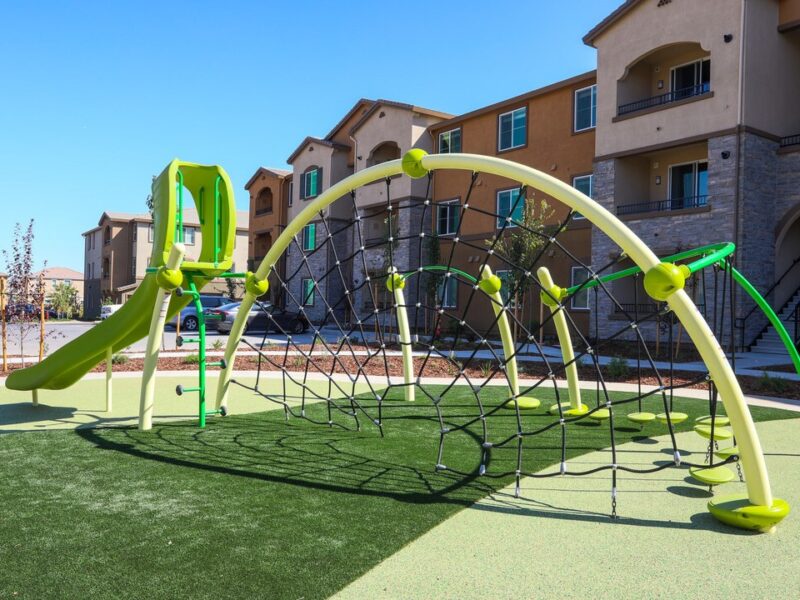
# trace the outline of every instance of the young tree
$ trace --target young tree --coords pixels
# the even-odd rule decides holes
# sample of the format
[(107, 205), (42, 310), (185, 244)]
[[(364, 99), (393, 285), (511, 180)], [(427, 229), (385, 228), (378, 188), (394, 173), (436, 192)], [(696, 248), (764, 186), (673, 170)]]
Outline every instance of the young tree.
[(228, 295), (231, 299), (236, 300), (241, 286), (241, 284), (232, 278), (225, 278), (225, 282), (227, 289)]
[(11, 251), (2, 250), (7, 269), (7, 281), (9, 308), (8, 319), (17, 335), (22, 362), (24, 368), (24, 343), (38, 325), (40, 329), (40, 351), (43, 346), (44, 328), (44, 321), (40, 314), (44, 290), (43, 270), (38, 277), (33, 272), (33, 260), (34, 222), (32, 218), (23, 232), (22, 224), (16, 223), (14, 230)]
[(56, 284), (49, 298), (51, 306), (57, 312), (59, 316), (65, 316), (70, 319), (79, 310), (78, 301), (78, 292), (76, 288), (69, 283), (65, 283), (61, 282)]
[[(525, 312), (525, 300), (528, 292), (534, 284), (534, 279), (525, 276), (525, 271), (534, 267), (534, 262), (545, 243), (546, 222), (554, 213), (546, 201), (537, 202), (532, 198), (525, 198), (522, 212), (521, 226), (506, 229), (502, 237), (495, 247), (503, 257), (518, 268), (509, 269), (509, 276), (503, 280), (504, 296), (506, 300), (510, 292), (516, 290), (509, 303), (514, 317), (514, 337), (518, 338), (519, 326)], [(491, 245), (491, 241), (487, 240), (487, 245)]]

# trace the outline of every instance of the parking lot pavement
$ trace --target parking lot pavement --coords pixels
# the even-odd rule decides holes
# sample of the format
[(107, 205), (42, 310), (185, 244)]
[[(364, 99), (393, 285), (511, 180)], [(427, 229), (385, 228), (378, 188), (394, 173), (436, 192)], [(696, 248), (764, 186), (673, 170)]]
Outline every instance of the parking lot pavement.
[[(98, 323), (99, 322), (81, 322), (51, 323), (46, 326), (46, 353), (50, 354), (86, 332)], [(39, 332), (38, 327), (29, 327), (22, 344), (27, 356), (33, 356), (38, 355)], [(8, 352), (12, 355), (20, 354), (19, 325), (8, 324)], [(228, 336), (220, 334), (214, 330), (208, 330), (207, 335), (207, 348), (211, 349), (218, 340), (223, 348), (227, 344)], [(169, 327), (165, 330), (163, 346), (163, 350), (176, 350), (176, 333), (174, 328)], [(264, 337), (262, 332), (255, 332), (244, 336), (254, 346), (260, 345)], [(293, 336), (294, 343), (303, 344), (311, 343), (313, 337), (313, 332)], [(146, 337), (128, 347), (127, 352), (144, 352), (146, 347)], [(280, 344), (286, 344), (286, 336), (278, 334), (270, 334), (267, 338), (267, 343)], [(333, 344), (337, 339), (337, 335), (333, 332), (324, 332), (325, 340)]]

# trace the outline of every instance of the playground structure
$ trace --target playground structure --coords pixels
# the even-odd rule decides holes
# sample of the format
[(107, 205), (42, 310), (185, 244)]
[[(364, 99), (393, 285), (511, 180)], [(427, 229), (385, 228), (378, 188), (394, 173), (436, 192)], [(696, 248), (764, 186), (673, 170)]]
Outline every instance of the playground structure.
[[(459, 169), (502, 176), (521, 185), (515, 203), (525, 202), (525, 188), (535, 188), (569, 207), (570, 214), (554, 233), (547, 233), (544, 245), (566, 252), (557, 239), (577, 211), (613, 240), (636, 267), (608, 274), (584, 264), (592, 275), (584, 284), (559, 288), (546, 266), (512, 264), (495, 249), (508, 226), (524, 227), (511, 210), (504, 221), (474, 274), (454, 267), (452, 254), (444, 265), (419, 264), (410, 270), (399, 269), (393, 262), (391, 233), (388, 241), (389, 267), (382, 279), (393, 300), (389, 308), (402, 358), (402, 383), (394, 383), (387, 363), (387, 331), (370, 341), (364, 323), (380, 312), (377, 308), (348, 326), (338, 321), (330, 304), (324, 325), (335, 325), (342, 335), (334, 348), (316, 335), (310, 349), (299, 347), (288, 334), (287, 341), (306, 362), (301, 382), (284, 365), (273, 363), (283, 377), (303, 387), (301, 418), (306, 400), (328, 402), (328, 426), (339, 425), (332, 415), (343, 415), (358, 427), (361, 413), (383, 433), (382, 402), (387, 390), (402, 385), (406, 402), (417, 401), (420, 392), (435, 405), (441, 428), (436, 469), (448, 469), (444, 461), (445, 440), (450, 432), (468, 426), (451, 427), (439, 406), (440, 398), (464, 379), (475, 398), (478, 413), (467, 425), (479, 423), (482, 430), (480, 474), (488, 474), (493, 449), (516, 444), (517, 453), (517, 490), (522, 475), (524, 439), (544, 432), (525, 430), (525, 411), (539, 409), (536, 387), (551, 382), (557, 399), (561, 396), (555, 379), (562, 370), (567, 380), (568, 400), (546, 408), (555, 418), (546, 429), (560, 428), (564, 455), (570, 426), (585, 419), (608, 424), (613, 463), (586, 472), (569, 471), (565, 459), (551, 475), (582, 475), (610, 469), (612, 476), (612, 514), (616, 513), (617, 471), (652, 472), (671, 467), (689, 467), (692, 477), (711, 487), (736, 477), (726, 465), (736, 463), (747, 485), (747, 495), (713, 498), (708, 508), (719, 520), (738, 527), (769, 531), (790, 511), (787, 503), (772, 496), (761, 445), (735, 375), (713, 332), (684, 289), (688, 277), (707, 268), (718, 268), (750, 294), (786, 340), (790, 339), (769, 306), (729, 261), (734, 244), (719, 244), (659, 259), (618, 219), (572, 187), (535, 169), (500, 159), (464, 154), (429, 155), (414, 149), (402, 158), (360, 171), (328, 188), (301, 211), (274, 243), (255, 273), (230, 273), (235, 227), (235, 209), (231, 184), (222, 168), (173, 161), (153, 183), (155, 233), (154, 248), (147, 276), (132, 299), (116, 314), (35, 366), (13, 373), (6, 382), (10, 389), (35, 390), (67, 388), (98, 363), (142, 337), (148, 337), (142, 384), (139, 427), (146, 430), (152, 426), (157, 359), (165, 322), (192, 301), (200, 318), (198, 336), (181, 338), (183, 344), (199, 343), (199, 381), (196, 387), (178, 387), (178, 394), (198, 392), (199, 426), (205, 426), (206, 416), (228, 413), (228, 387), (234, 383), (233, 370), (250, 308), (267, 291), (270, 272), (304, 226), (335, 201), (351, 198), (355, 213), (349, 225), (360, 233), (360, 220), (354, 199), (358, 189), (373, 182), (386, 181), (387, 219), (392, 230), (391, 177), (402, 175), (431, 178), (437, 169)], [(688, 334), (708, 368), (709, 416), (696, 424), (695, 431), (710, 441), (705, 464), (684, 462), (674, 442), (673, 426), (687, 417), (672, 410), (673, 382), (662, 377), (647, 351), (638, 326), (653, 316), (629, 315), (624, 330), (636, 335), (648, 367), (656, 373), (660, 383), (656, 392), (641, 392), (622, 402), (610, 400), (593, 344), (576, 329), (564, 302), (581, 291), (612, 295), (607, 282), (642, 274), (648, 296), (664, 304)], [(471, 290), (468, 305), (478, 296), (491, 306), (502, 349), (497, 352), (482, 335), (479, 346), (498, 362), (486, 382), (495, 377), (506, 380), (508, 399), (500, 408), (515, 411), (517, 434), (495, 441), (488, 426), (497, 409), (485, 410), (479, 395), (484, 384), (471, 381), (453, 354), (460, 334), (471, 329), (467, 321), (421, 301), (420, 279), (435, 273)], [(512, 333), (509, 305), (515, 290), (503, 290), (503, 282), (488, 264), (492, 259), (520, 272), (538, 288), (555, 327), (561, 352), (560, 369), (551, 364), (534, 332), (517, 322), (526, 339), (521, 345)], [(198, 291), (214, 277), (243, 277), (246, 290), (221, 361), (207, 362), (205, 355), (205, 322)], [(673, 442), (673, 462), (642, 471), (618, 463), (613, 443), (615, 411), (642, 426), (655, 420), (666, 425)], [(184, 260), (182, 214), (184, 188), (196, 199), (204, 245), (197, 260)], [(456, 322), (456, 336), (450, 348), (436, 347), (436, 340), (422, 341), (418, 335), (420, 313), (434, 313), (437, 324), (446, 318)], [(523, 346), (532, 347), (549, 370), (548, 376), (522, 390), (517, 365)], [(424, 383), (424, 366), (432, 359), (447, 360), (458, 370), (444, 393), (431, 394)], [(582, 394), (577, 365), (588, 357), (597, 375), (595, 394)], [(207, 367), (221, 367), (214, 409), (206, 408), (206, 371)], [(327, 380), (329, 393), (323, 397), (306, 386), (310, 369)], [(287, 283), (301, 273), (319, 283), (305, 262), (281, 283), (291, 297)], [(385, 375), (367, 375), (366, 362), (383, 359)], [(263, 393), (256, 384), (254, 391), (296, 413), (278, 393)], [(333, 361), (330, 369), (316, 364), (316, 346)], [(341, 357), (348, 352), (358, 365), (356, 374), (348, 373)], [(660, 401), (663, 412), (644, 411), (643, 403), (652, 397)], [(336, 257), (336, 265), (363, 259), (364, 243), (352, 257)], [(404, 236), (423, 245), (425, 226)], [(460, 210), (459, 229), (469, 208), (471, 187)], [(358, 316), (346, 281), (343, 301)], [(786, 347), (800, 373), (800, 359), (792, 343)], [(356, 338), (367, 348), (365, 362), (359, 362)], [(415, 364), (415, 348), (424, 350), (421, 368)], [(370, 394), (356, 393), (358, 381), (368, 384)], [(333, 373), (340, 366), (347, 376), (344, 385)], [(416, 285), (413, 302), (406, 299), (407, 286)], [(636, 402), (637, 412), (623, 413), (623, 406)], [(736, 440), (729, 448), (719, 449), (718, 441)], [(336, 231), (322, 217), (330, 240)], [(343, 277), (340, 269), (326, 273), (324, 277)], [(265, 363), (273, 360), (251, 344)], [(292, 298), (302, 312), (304, 301)], [(430, 211), (430, 200), (426, 198), (424, 211)], [(475, 351), (464, 363), (478, 357)]]

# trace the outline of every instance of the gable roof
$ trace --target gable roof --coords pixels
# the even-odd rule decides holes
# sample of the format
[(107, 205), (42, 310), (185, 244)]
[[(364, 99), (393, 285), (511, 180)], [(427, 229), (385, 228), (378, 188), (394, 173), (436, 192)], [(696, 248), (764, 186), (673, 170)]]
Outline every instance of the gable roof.
[(437, 123), (428, 128), (432, 131), (436, 131), (478, 116), (496, 111), (505, 108), (509, 108), (520, 103), (556, 90), (596, 79), (596, 71), (592, 70), (572, 77), (519, 95), (514, 97), (505, 99), (498, 102), (451, 118)]
[(291, 178), (292, 171), (282, 169), (262, 167), (264, 166), (258, 168), (251, 178), (247, 182), (244, 186), (244, 190), (249, 190), (258, 177), (262, 174), (274, 175), (280, 179), (288, 178), (287, 177)]
[(375, 101), (367, 98), (360, 98), (353, 106), (323, 139), (331, 140), (334, 136), (356, 112), (366, 105), (369, 106), (374, 105)]
[(314, 143), (336, 149), (341, 149), (345, 150), (350, 149), (348, 145), (325, 139), (316, 138), (311, 136), (307, 136), (287, 159), (287, 163), (291, 164), (294, 160), (307, 145), (311, 143)]
[(83, 273), (67, 267), (47, 267), (41, 271), (44, 275), (44, 279), (64, 279), (83, 280)]
[(378, 110), (384, 106), (393, 107), (411, 111), (421, 114), (441, 119), (449, 119), (454, 116), (450, 114), (405, 103), (383, 99), (377, 99), (370, 108), (350, 129), (350, 133), (354, 133), (358, 129)]
[[(85, 235), (100, 228), (106, 218), (111, 221), (128, 223), (135, 222), (152, 223), (154, 218), (148, 213), (133, 213), (111, 212), (107, 211), (102, 214), (97, 227), (83, 233)], [(184, 208), (183, 213), (183, 220), (184, 224), (194, 226), (201, 226), (196, 208)], [(237, 220), (237, 230), (248, 229), (249, 225), (249, 211), (236, 210)]]
[(585, 45), (594, 46), (595, 39), (631, 10), (643, 0), (625, 0), (625, 2), (618, 7), (587, 33), (582, 39)]

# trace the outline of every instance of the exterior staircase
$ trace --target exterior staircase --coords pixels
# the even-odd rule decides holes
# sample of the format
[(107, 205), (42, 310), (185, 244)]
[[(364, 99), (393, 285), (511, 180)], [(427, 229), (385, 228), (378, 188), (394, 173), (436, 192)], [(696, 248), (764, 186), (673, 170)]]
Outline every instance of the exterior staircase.
[[(769, 325), (762, 334), (751, 347), (752, 352), (775, 354), (786, 354), (786, 349), (777, 332), (773, 326)], [(791, 319), (800, 301), (800, 288), (785, 305), (783, 309), (778, 316), (783, 323), (790, 335), (794, 335), (794, 325)]]

